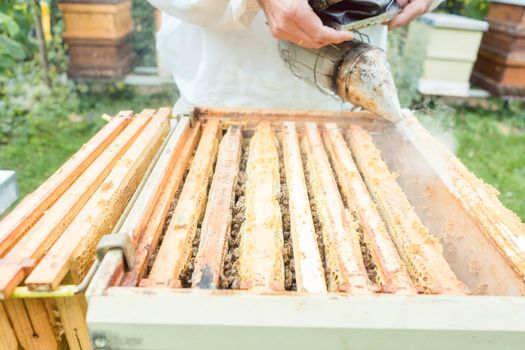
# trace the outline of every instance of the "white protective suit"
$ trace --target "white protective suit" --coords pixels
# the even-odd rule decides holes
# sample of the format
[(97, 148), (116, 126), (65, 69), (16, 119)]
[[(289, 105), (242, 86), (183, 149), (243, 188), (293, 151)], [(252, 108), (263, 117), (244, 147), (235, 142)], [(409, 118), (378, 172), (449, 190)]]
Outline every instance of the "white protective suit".
[[(157, 37), (157, 44), (161, 57), (169, 68), (179, 89), (181, 96), (174, 109), (175, 113), (185, 111), (192, 105), (223, 107), (299, 108), (341, 109), (341, 103), (293, 75), (279, 56), (277, 41), (271, 34), (263, 11), (256, 0), (147, 0), (163, 12), (162, 25)], [(372, 44), (386, 49), (386, 26), (374, 26), (364, 31), (370, 38)]]

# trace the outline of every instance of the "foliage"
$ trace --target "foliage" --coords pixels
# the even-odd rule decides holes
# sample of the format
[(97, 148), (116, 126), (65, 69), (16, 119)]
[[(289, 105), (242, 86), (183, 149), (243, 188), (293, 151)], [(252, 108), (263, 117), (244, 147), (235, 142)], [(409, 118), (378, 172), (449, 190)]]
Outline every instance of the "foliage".
[[(24, 45), (27, 54), (25, 59), (19, 60), (16, 65), (11, 68), (9, 74), (0, 74), (0, 146), (12, 140), (23, 142), (30, 140), (36, 135), (51, 134), (55, 133), (55, 127), (61, 127), (69, 111), (78, 110), (79, 100), (74, 82), (67, 80), (65, 73), (67, 66), (67, 55), (62, 40), (63, 24), (57, 8), (57, 0), (51, 0), (50, 4), (53, 14), (53, 39), (47, 43), (47, 51), (49, 66), (47, 72), (43, 67), (40, 56), (33, 54), (36, 48), (31, 34), (34, 30), (33, 11), (38, 11), (33, 2), (21, 0), (7, 0), (10, 4), (10, 16), (16, 20), (20, 28), (17, 40)], [(47, 86), (44, 78), (47, 74), (52, 82), (51, 86)], [(2, 2), (0, 10), (4, 10)]]
[(50, 66), (56, 71), (56, 74), (61, 74), (67, 70), (68, 59), (66, 47), (64, 44), (62, 37), (64, 30), (64, 25), (62, 13), (58, 8), (58, 4), (59, 0), (48, 0), (50, 8), (52, 27), (51, 25), (52, 37), (53, 35), (52, 41), (47, 43), (47, 49)]
[[(17, 36), (21, 44), (26, 40), (25, 46), (28, 58), (19, 61), (12, 67), (8, 73), (0, 74), (0, 146), (12, 140), (30, 140), (34, 135), (53, 134), (56, 128), (61, 126), (68, 110), (75, 110), (79, 102), (74, 83), (67, 80), (64, 73), (67, 68), (67, 56), (61, 39), (62, 27), (61, 22), (53, 26), (53, 40), (47, 43), (47, 50), (50, 68), (46, 71), (43, 66), (39, 55), (32, 55), (36, 48), (30, 35), (33, 30), (32, 11), (36, 10), (33, 3), (20, 0), (9, 0), (12, 4), (11, 17), (19, 19), (20, 33), (26, 33), (22, 36)], [(52, 82), (52, 86), (47, 86), (44, 78), (47, 74)]]
[(19, 0), (5, 0), (0, 3), (0, 74), (10, 74), (13, 67), (15, 67), (17, 62), (24, 59), (31, 54), (35, 47), (34, 43), (30, 38), (29, 33), (32, 28), (32, 11), (31, 7), (27, 2)]
[(488, 11), (489, 4), (488, 0), (448, 0), (443, 2), (438, 9), (449, 13), (456, 14), (472, 18), (483, 19), (486, 15)]
[(139, 63), (140, 65), (149, 66), (156, 66), (155, 33), (154, 9), (146, 0), (133, 0), (132, 14), (135, 26), (135, 31), (133, 40), (135, 49), (140, 58)]
[(0, 146), (14, 139), (23, 140), (29, 140), (35, 135), (52, 134), (60, 127), (69, 110), (76, 110), (79, 100), (76, 94), (73, 83), (67, 80), (64, 74), (53, 74), (53, 83), (51, 87), (47, 86), (42, 78), (43, 71), (38, 60), (35, 59), (16, 66), (12, 77), (0, 76)]

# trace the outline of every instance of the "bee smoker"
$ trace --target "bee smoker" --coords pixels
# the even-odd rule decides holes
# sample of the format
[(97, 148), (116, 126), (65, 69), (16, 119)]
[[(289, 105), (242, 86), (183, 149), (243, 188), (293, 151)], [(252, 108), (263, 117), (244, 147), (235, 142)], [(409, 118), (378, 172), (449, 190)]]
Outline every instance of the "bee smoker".
[[(401, 109), (396, 89), (385, 52), (378, 48), (360, 41), (355, 40), (336, 45), (329, 45), (319, 49), (307, 49), (290, 42), (280, 41), (279, 46), (280, 56), (295, 75), (319, 88), (323, 92), (340, 100), (354, 104), (390, 121), (395, 122), (401, 119)], [(326, 7), (314, 7), (318, 3), (314, 0), (309, 2), (326, 25), (351, 30), (356, 30), (367, 26), (385, 22), (392, 18), (399, 11), (399, 7), (395, 1), (342, 0), (338, 1), (332, 0), (331, 6), (325, 2)], [(355, 13), (357, 6), (364, 3), (377, 5), (369, 16), (360, 12), (358, 17)], [(341, 10), (346, 3), (351, 10), (345, 11)], [(358, 20), (350, 20), (350, 16), (357, 16)]]

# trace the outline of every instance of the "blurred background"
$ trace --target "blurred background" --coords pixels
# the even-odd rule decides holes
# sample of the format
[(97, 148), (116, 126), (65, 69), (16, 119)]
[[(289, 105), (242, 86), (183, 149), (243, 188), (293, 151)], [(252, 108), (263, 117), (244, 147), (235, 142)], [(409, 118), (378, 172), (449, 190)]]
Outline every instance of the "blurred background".
[[(0, 170), (15, 170), (20, 198), (36, 188), (105, 123), (101, 116), (112, 115), (121, 110), (140, 110), (148, 107), (171, 106), (177, 98), (176, 87), (158, 59), (155, 48), (155, 32), (161, 18), (145, 0), (90, 0), (48, 1), (4, 0), (0, 3)], [(505, 47), (492, 50), (491, 41), (504, 42), (497, 37), (513, 23), (501, 24), (496, 15), (482, 22), (469, 20), (484, 20), (493, 4), (485, 0), (457, 1), (444, 1), (436, 12), (458, 15), (463, 18), (435, 17), (424, 18), (389, 34), (388, 54), (403, 107), (414, 109), (430, 130), (447, 136), (447, 144), (472, 171), (499, 190), (502, 202), (525, 220), (525, 106), (522, 100), (524, 88), (509, 86), (501, 74), (501, 81), (487, 78), (487, 67), (491, 73), (497, 66), (504, 70), (508, 61), (498, 62), (498, 56)], [(114, 25), (102, 34), (87, 29), (86, 21), (96, 24), (98, 20)], [(431, 49), (445, 44), (448, 57), (437, 57)], [(516, 27), (525, 26), (524, 18), (516, 20)], [(473, 45), (462, 45), (460, 39)]]

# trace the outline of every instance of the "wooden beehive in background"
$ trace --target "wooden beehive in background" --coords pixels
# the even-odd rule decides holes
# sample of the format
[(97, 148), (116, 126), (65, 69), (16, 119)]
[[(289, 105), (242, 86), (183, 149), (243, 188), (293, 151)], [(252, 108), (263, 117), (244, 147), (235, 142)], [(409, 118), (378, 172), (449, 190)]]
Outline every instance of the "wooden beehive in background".
[(471, 81), (497, 95), (519, 97), (525, 96), (525, 0), (498, 0), (491, 1), (489, 14), (486, 19), (490, 25), (489, 31), (484, 34), (472, 76)]
[(68, 76), (75, 78), (121, 78), (131, 71), (136, 60), (136, 55), (132, 45), (133, 31), (133, 21), (131, 15), (132, 0), (62, 0), (59, 5), (64, 17), (65, 29), (63, 37), (69, 48), (70, 64), (69, 62)]

